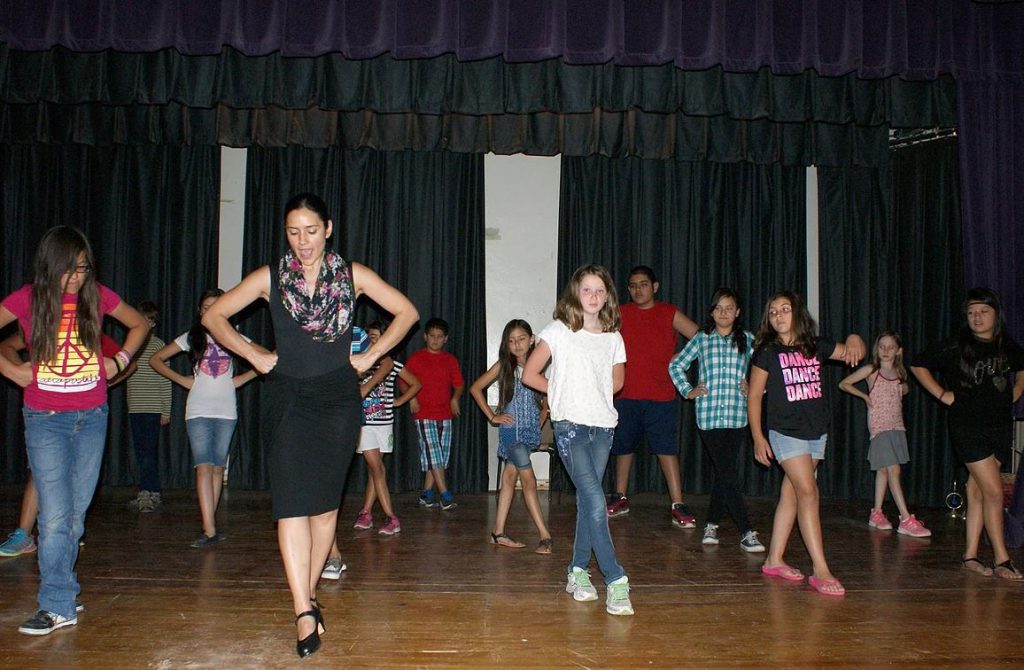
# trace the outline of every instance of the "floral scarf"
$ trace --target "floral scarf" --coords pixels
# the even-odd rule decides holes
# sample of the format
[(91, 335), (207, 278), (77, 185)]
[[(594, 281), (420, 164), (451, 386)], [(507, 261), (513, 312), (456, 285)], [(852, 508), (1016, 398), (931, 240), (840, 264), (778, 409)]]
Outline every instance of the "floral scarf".
[(354, 293), (350, 267), (341, 256), (331, 251), (325, 251), (321, 265), (314, 294), (309, 297), (301, 263), (290, 249), (281, 259), (278, 266), (278, 275), (281, 298), (286, 309), (303, 330), (311, 334), (315, 342), (334, 342), (349, 329), (351, 324)]

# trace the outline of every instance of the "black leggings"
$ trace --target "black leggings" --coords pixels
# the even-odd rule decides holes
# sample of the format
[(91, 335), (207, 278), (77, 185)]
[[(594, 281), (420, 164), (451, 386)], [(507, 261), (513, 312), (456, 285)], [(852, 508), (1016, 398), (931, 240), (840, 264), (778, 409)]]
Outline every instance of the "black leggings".
[(714, 468), (714, 478), (706, 522), (717, 524), (726, 512), (731, 516), (741, 533), (751, 530), (743, 497), (738, 485), (737, 463), (740, 451), (749, 439), (749, 429), (745, 427), (737, 429), (724, 429), (698, 430), (707, 454)]

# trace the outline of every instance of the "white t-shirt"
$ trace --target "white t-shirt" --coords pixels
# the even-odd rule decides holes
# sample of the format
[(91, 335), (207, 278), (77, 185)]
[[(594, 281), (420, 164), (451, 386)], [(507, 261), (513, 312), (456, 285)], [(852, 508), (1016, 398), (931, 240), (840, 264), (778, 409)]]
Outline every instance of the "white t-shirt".
[(547, 370), (550, 416), (553, 421), (565, 420), (584, 425), (614, 429), (617, 424), (618, 414), (613, 405), (612, 380), (612, 365), (626, 362), (625, 345), (619, 332), (594, 333), (584, 330), (573, 332), (560, 320), (549, 323), (537, 336), (546, 342), (551, 352), (551, 361)]
[[(236, 390), (233, 381), (234, 372), (232, 355), (207, 335), (207, 349), (194, 371), (194, 382), (187, 398), (185, 418), (213, 418), (237, 420)], [(189, 352), (188, 331), (173, 341), (184, 352)]]

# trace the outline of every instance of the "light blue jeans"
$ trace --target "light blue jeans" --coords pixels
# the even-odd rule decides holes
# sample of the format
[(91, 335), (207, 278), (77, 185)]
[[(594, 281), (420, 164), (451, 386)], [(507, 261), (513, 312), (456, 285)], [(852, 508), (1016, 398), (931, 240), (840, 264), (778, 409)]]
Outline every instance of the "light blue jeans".
[(618, 563), (609, 530), (605, 497), (602, 484), (603, 477), (613, 443), (614, 429), (582, 425), (567, 421), (557, 421), (552, 423), (559, 454), (577, 491), (577, 518), (572, 561), (569, 567), (570, 573), (574, 566), (587, 571), (593, 552), (607, 584), (625, 576), (624, 568)]
[(38, 561), (41, 580), (38, 596), (39, 608), (70, 618), (76, 617), (75, 599), (80, 589), (74, 567), (78, 557), (79, 542), (84, 532), (84, 519), (95, 490), (101, 466), (107, 428), (108, 407), (104, 404), (94, 409), (61, 412), (23, 408), (27, 453), (39, 499), (38, 534)]

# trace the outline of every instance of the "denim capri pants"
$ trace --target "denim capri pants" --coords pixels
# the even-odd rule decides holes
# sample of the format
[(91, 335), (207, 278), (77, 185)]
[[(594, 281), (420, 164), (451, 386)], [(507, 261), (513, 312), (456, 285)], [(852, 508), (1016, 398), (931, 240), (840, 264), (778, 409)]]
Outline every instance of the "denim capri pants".
[(195, 465), (211, 465), (217, 467), (225, 467), (231, 442), (237, 421), (232, 419), (198, 417), (186, 420), (186, 426)]

